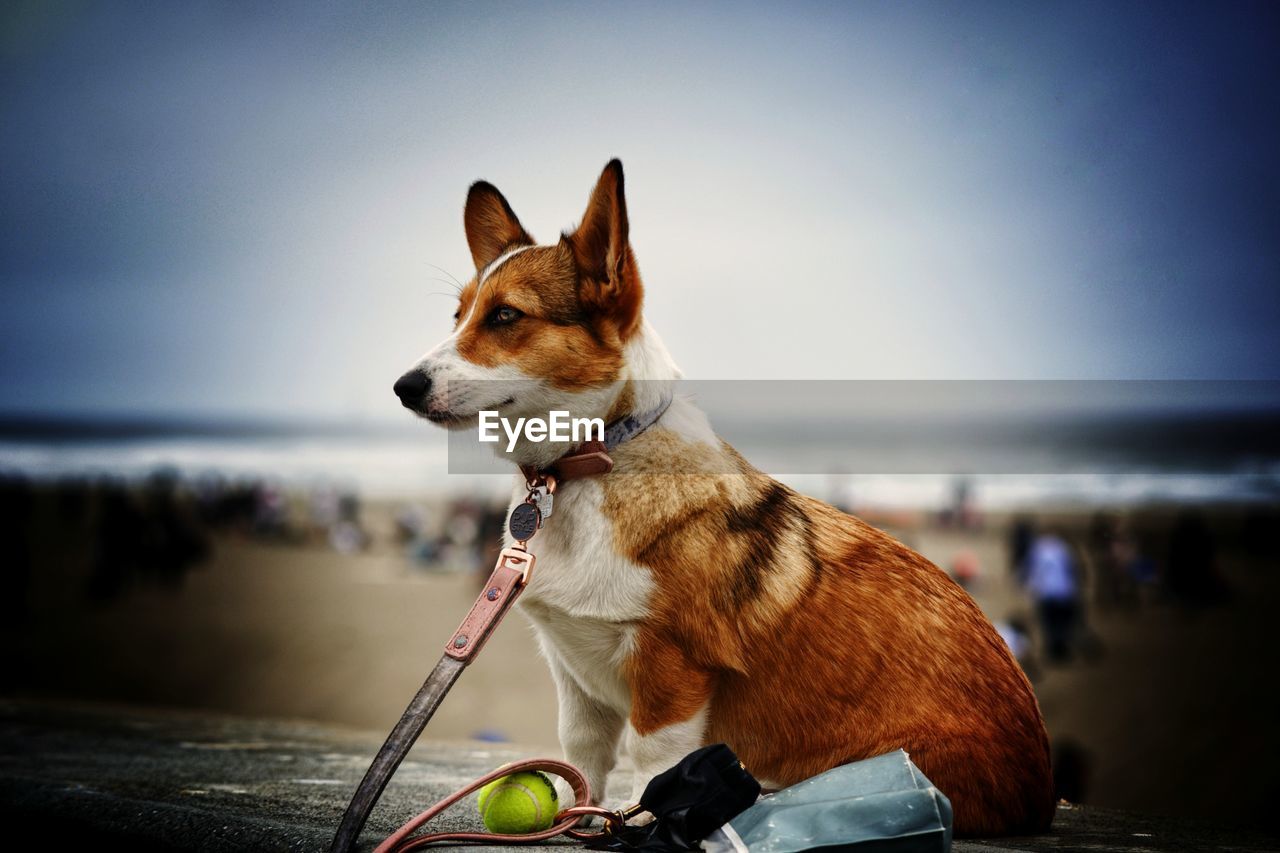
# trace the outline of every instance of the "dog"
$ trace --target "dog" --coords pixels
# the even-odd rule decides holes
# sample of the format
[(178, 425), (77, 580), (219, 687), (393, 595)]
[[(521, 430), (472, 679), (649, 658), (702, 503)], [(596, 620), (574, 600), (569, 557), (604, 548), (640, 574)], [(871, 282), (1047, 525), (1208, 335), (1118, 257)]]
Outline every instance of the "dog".
[[(957, 835), (1038, 833), (1050, 826), (1055, 806), (1046, 733), (1033, 689), (996, 631), (971, 598), (940, 569), (882, 531), (763, 475), (720, 439), (691, 401), (668, 394), (680, 372), (642, 313), (643, 285), (631, 245), (621, 163), (614, 159), (599, 176), (579, 226), (549, 246), (536, 244), (499, 190), (484, 181), (470, 186), (463, 223), (476, 274), (460, 292), (455, 330), (394, 383), (396, 395), (416, 414), (451, 429), (475, 428), (481, 409), (513, 417), (562, 409), (610, 421), (660, 411), (652, 425), (612, 450), (613, 471), (559, 483), (552, 514), (526, 546), (538, 561), (534, 577), (518, 605), (530, 620), (558, 691), (560, 738), (566, 759), (584, 770), (593, 792), (602, 792), (622, 744), (635, 767), (635, 799), (650, 779), (701, 745), (726, 742), (767, 788), (788, 786), (844, 763), (902, 748), (952, 803)], [(551, 467), (566, 448), (521, 437), (509, 458), (533, 469)], [(527, 499), (526, 476), (516, 475), (512, 507)]]

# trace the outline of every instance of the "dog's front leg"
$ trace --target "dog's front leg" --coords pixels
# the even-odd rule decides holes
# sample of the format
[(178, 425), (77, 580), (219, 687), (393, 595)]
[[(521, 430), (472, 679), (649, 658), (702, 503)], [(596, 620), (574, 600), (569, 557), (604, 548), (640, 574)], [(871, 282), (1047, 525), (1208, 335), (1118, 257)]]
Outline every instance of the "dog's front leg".
[[(558, 733), (566, 761), (578, 767), (584, 774), (590, 786), (593, 804), (599, 805), (604, 799), (607, 777), (616, 764), (618, 743), (624, 720), (623, 714), (594, 699), (585, 692), (574, 676), (556, 656), (549, 656), (553, 676), (557, 689), (559, 709)], [(562, 806), (572, 804), (572, 792), (564, 782), (557, 784)]]
[(626, 745), (635, 769), (631, 802), (635, 804), (652, 778), (676, 764), (689, 753), (704, 745), (710, 708), (711, 678), (706, 672), (690, 664), (676, 645), (670, 642), (649, 638), (643, 642), (630, 678), (632, 705), (626, 728)]

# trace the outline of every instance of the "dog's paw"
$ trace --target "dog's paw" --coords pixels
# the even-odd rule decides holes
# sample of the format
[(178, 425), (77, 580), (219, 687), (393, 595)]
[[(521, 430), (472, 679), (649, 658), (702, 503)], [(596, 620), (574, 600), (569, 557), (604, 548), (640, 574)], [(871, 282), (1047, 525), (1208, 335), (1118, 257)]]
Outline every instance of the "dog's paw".
[(576, 796), (571, 785), (564, 779), (557, 777), (554, 781), (554, 786), (557, 797), (558, 809), (562, 810), (570, 807), (576, 804)]
[[(561, 811), (576, 805), (576, 795), (571, 785), (564, 779), (556, 778), (554, 784), (557, 797), (557, 808)], [(582, 816), (576, 825), (581, 828), (600, 829), (603, 825), (603, 819), (596, 816)], [(602, 805), (594, 796), (591, 805)]]

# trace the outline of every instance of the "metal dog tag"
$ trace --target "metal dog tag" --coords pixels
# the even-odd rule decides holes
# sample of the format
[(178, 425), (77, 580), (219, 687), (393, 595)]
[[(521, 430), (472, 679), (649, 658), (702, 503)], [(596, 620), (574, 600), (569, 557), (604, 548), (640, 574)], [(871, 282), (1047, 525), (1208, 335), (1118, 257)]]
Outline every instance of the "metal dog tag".
[(544, 522), (552, 515), (554, 502), (554, 494), (543, 489), (539, 488), (534, 491), (533, 495), (535, 502), (540, 514), (540, 519)]
[(522, 502), (513, 509), (508, 522), (509, 531), (513, 539), (521, 543), (528, 541), (536, 532), (541, 522), (538, 507), (532, 503)]

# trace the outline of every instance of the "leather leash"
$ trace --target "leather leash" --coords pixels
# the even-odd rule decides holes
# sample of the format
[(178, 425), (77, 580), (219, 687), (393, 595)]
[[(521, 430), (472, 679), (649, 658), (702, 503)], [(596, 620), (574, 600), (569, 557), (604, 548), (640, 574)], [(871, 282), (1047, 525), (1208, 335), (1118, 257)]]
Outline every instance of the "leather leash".
[[(377, 847), (374, 853), (406, 853), (434, 843), (447, 842), (531, 843), (548, 839), (564, 833), (572, 833), (583, 815), (597, 814), (616, 820), (616, 815), (603, 809), (589, 807), (591, 793), (586, 779), (576, 767), (565, 762), (547, 759), (532, 759), (512, 763), (497, 769), (475, 780), (424, 811), (406, 823)], [(409, 838), (411, 834), (424, 824), (463, 798), (495, 780), (507, 775), (526, 771), (539, 771), (553, 774), (567, 780), (574, 792), (576, 805), (558, 813), (556, 822), (546, 830), (521, 834), (469, 832), (435, 833)]]
[[(467, 665), (475, 658), (529, 581), (536, 559), (523, 545), (541, 525), (544, 512), (533, 497), (546, 502), (558, 481), (612, 471), (613, 461), (607, 450), (645, 430), (664, 413), (672, 399), (666, 394), (657, 408), (640, 416), (630, 415), (607, 427), (603, 441), (591, 440), (542, 471), (522, 466), (531, 498), (516, 509), (525, 508), (526, 534), (518, 533), (514, 512), (510, 525), (518, 544), (502, 550), (494, 570), (477, 600), (447, 645), (442, 656), (381, 747), (349, 803), (330, 849), (330, 853), (352, 853), (372, 810), (393, 775)], [(613, 814), (591, 806), (585, 780), (572, 765), (547, 760), (532, 762), (568, 779), (579, 802), (561, 815), (577, 812), (543, 833), (509, 836), (479, 833), (422, 837), (433, 840), (482, 840), (535, 841), (565, 832), (585, 814)], [(495, 778), (517, 771), (512, 764), (435, 805), (391, 837), (401, 839), (452, 803)], [(415, 839), (404, 851), (432, 842)], [(378, 850), (388, 849), (389, 838)], [(551, 515), (548, 500), (544, 514)]]
[(495, 568), (481, 593), (448, 644), (442, 656), (391, 732), (364, 776), (344, 815), (331, 846), (331, 853), (351, 853), (370, 814), (390, 779), (465, 667), (473, 660), (526, 585), (534, 562), (533, 556), (519, 548), (506, 548), (501, 552)]

